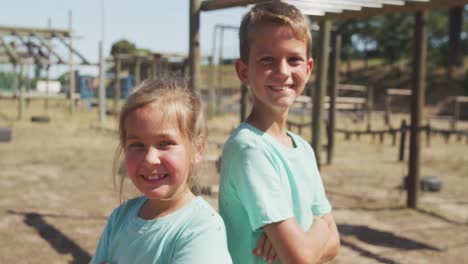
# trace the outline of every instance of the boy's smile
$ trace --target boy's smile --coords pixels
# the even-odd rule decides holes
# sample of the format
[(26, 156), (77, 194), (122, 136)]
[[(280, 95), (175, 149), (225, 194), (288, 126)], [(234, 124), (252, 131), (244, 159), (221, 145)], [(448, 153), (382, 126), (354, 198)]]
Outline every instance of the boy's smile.
[(236, 62), (236, 70), (243, 84), (250, 87), (252, 93), (254, 98), (254, 106), (263, 113), (274, 112), (282, 112), (287, 111), (294, 101), (303, 91), (312, 69), (313, 64), (313, 60), (308, 56), (306, 42), (296, 38), (292, 30), (287, 26), (280, 26), (271, 23), (261, 25), (254, 29), (250, 33), (250, 39), (249, 56), (247, 64), (240, 60)]

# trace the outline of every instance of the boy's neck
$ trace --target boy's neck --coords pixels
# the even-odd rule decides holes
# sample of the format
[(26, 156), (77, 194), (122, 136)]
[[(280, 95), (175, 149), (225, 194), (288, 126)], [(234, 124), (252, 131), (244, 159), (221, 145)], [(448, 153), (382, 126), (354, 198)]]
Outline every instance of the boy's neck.
[(288, 110), (283, 112), (267, 113), (259, 111), (254, 107), (252, 111), (245, 121), (251, 125), (275, 138), (280, 144), (290, 147), (294, 147), (291, 138), (287, 135), (286, 131)]

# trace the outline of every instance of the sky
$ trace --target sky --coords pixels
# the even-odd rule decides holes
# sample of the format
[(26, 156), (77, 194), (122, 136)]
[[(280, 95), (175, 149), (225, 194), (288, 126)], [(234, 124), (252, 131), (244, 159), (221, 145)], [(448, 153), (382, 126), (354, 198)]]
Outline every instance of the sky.
[[(69, 23), (69, 9), (72, 14), (72, 28), (77, 37), (72, 43), (90, 62), (98, 62), (99, 42), (104, 35), (104, 52), (109, 56), (112, 43), (122, 39), (126, 39), (134, 43), (139, 48), (143, 48), (162, 53), (177, 53), (188, 54), (189, 28), (189, 0), (51, 0), (0, 0), (1, 13), (0, 18), (0, 26), (38, 27), (46, 29), (49, 17), (53, 28), (68, 29)], [(202, 12), (200, 22), (201, 55), (206, 57), (212, 53), (212, 41), (215, 25), (219, 24), (238, 27), (242, 16), (248, 9), (244, 7)], [(237, 32), (233, 30), (227, 30), (224, 34), (223, 57), (230, 58), (238, 56), (238, 41)], [(94, 68), (83, 71), (98, 72)]]

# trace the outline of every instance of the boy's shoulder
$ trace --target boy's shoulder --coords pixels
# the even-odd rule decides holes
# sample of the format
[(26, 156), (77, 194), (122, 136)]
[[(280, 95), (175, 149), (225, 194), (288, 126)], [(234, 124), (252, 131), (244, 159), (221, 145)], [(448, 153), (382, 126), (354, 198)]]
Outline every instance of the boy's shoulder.
[(253, 126), (247, 123), (241, 123), (233, 132), (230, 136), (226, 142), (225, 147), (231, 148), (235, 148), (252, 147), (258, 144), (261, 140), (262, 134), (264, 133)]

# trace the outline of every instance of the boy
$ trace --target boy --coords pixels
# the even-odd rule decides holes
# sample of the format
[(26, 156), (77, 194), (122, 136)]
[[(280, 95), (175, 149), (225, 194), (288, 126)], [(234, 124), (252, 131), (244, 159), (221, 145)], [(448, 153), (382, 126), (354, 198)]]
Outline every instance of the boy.
[(311, 35), (305, 19), (297, 8), (278, 1), (257, 5), (244, 16), (239, 33), (241, 58), (235, 63), (236, 73), (243, 84), (249, 87), (253, 97), (253, 107), (249, 116), (233, 133), (226, 143), (221, 164), (221, 179), (219, 199), (220, 214), (225, 222), (228, 239), (228, 246), (233, 262), (242, 264), (271, 262), (278, 258), (283, 263), (319, 263), (327, 261), (335, 257), (339, 247), (339, 236), (315, 161), (313, 150), (305, 140), (286, 130), (286, 122), (289, 109), (297, 97), (301, 94), (312, 71), (313, 61), (310, 56), (311, 48)]

